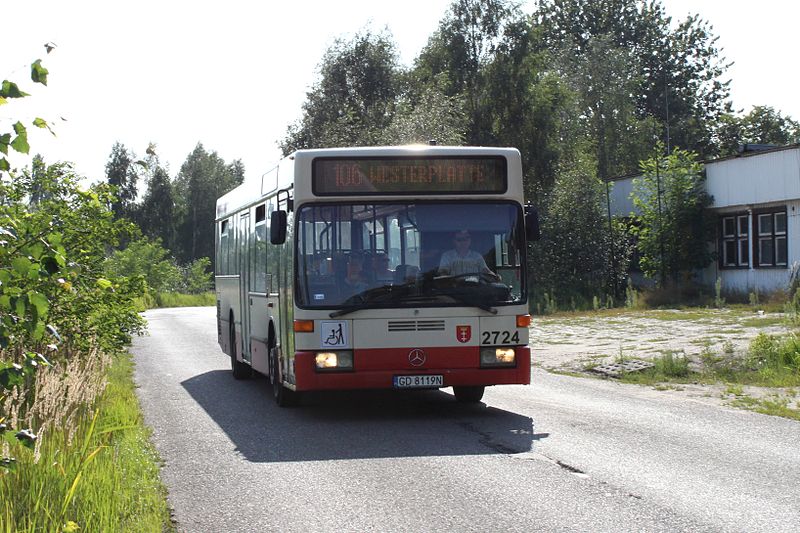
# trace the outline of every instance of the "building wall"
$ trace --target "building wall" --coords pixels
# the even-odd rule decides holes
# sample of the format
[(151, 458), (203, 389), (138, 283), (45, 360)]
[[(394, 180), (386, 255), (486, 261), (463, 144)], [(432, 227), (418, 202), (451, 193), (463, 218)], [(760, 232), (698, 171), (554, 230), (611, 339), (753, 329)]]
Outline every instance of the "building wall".
[(800, 198), (800, 147), (791, 149), (726, 159), (706, 163), (707, 190), (714, 198), (713, 208), (723, 208), (731, 206), (742, 206), (771, 203)]
[[(715, 284), (718, 277), (722, 280), (723, 291), (730, 292), (748, 293), (757, 291), (764, 294), (786, 289), (789, 284), (793, 264), (800, 264), (800, 199), (781, 202), (772, 202), (768, 204), (755, 205), (754, 208), (785, 206), (787, 214), (787, 265), (783, 267), (776, 267), (754, 268), (751, 254), (750, 267), (745, 269), (731, 269), (721, 268), (719, 259), (702, 271), (700, 279), (702, 283), (711, 286)], [(717, 211), (722, 215), (729, 212), (741, 212), (734, 209), (728, 208)], [(715, 244), (715, 251), (720, 252), (719, 240)]]
[[(749, 213), (754, 217), (762, 209), (786, 207), (787, 265), (779, 267), (753, 267), (754, 249), (750, 246), (749, 268), (721, 268), (719, 259), (699, 273), (698, 280), (709, 286), (713, 286), (718, 278), (722, 279), (723, 291), (746, 293), (758, 291), (763, 294), (787, 288), (789, 283), (793, 264), (800, 264), (800, 144), (764, 153), (754, 153), (712, 161), (705, 164), (707, 190), (714, 200), (711, 209), (721, 217), (733, 213)], [(613, 216), (627, 217), (635, 210), (630, 197), (635, 177), (631, 176), (610, 181), (610, 211)], [(718, 226), (717, 241), (708, 244), (720, 253), (721, 230)], [(751, 223), (751, 238), (757, 238)]]

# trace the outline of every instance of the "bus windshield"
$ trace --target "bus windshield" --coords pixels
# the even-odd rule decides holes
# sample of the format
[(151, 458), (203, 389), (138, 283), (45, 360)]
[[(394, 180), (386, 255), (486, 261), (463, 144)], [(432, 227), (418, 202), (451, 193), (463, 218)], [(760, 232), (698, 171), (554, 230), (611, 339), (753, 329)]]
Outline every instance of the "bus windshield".
[(526, 299), (524, 259), (525, 242), (522, 212), (519, 204), (504, 201), (488, 202), (453, 201), (421, 202), (308, 204), (299, 208), (296, 219), (297, 223), (296, 301), (299, 307), (332, 309), (443, 306), (471, 306), (489, 309), (493, 306), (523, 303)]

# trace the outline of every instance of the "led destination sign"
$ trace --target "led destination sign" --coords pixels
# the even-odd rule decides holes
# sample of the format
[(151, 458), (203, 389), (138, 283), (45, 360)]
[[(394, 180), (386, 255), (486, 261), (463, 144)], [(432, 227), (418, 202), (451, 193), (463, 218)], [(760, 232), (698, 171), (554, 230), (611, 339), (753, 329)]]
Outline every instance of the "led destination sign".
[(314, 160), (312, 178), (313, 192), (318, 195), (394, 194), (411, 195), (445, 193), (502, 193), (506, 191), (506, 159), (500, 156), (449, 158), (445, 157), (425, 158), (360, 158), (356, 159), (320, 158)]

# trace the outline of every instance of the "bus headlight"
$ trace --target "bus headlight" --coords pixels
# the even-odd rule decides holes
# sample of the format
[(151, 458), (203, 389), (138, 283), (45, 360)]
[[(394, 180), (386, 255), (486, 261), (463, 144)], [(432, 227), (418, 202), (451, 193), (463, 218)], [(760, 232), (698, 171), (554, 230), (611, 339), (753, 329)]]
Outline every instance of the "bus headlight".
[(515, 349), (512, 347), (483, 347), (480, 351), (481, 367), (511, 367), (515, 366)]
[(323, 352), (317, 352), (315, 358), (315, 362), (317, 370), (326, 370), (330, 371), (341, 370), (353, 370), (353, 351), (325, 351)]

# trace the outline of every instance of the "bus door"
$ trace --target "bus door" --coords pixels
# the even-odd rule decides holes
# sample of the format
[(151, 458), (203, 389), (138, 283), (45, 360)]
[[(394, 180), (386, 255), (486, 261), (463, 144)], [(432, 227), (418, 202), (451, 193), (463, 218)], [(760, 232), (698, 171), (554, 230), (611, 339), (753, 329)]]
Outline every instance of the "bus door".
[(250, 364), (251, 359), (250, 340), (250, 300), (249, 293), (250, 277), (249, 266), (253, 235), (249, 223), (249, 213), (243, 213), (240, 218), (240, 266), (239, 270), (240, 274), (241, 329), (242, 349), (242, 359)]
[[(282, 345), (281, 333), (285, 323), (281, 315), (280, 306), (280, 285), (278, 273), (280, 272), (279, 260), (281, 247), (277, 245), (267, 245), (266, 256), (266, 276), (267, 310), (268, 320), (272, 321), (276, 338), (272, 339), (278, 347)], [(267, 204), (265, 235), (265, 242), (269, 241), (271, 218), (272, 213), (276, 208), (274, 196)]]
[(293, 308), (292, 289), (294, 274), (294, 246), (295, 240), (293, 218), (293, 212), (287, 208), (286, 196), (279, 201), (279, 209), (287, 211), (287, 237), (285, 242), (277, 247), (276, 251), (279, 255), (279, 262), (277, 274), (273, 279), (277, 281), (279, 297), (278, 305), (281, 327), (279, 331), (283, 367), (282, 374), (288, 382), (294, 382), (293, 363), (294, 355)]

